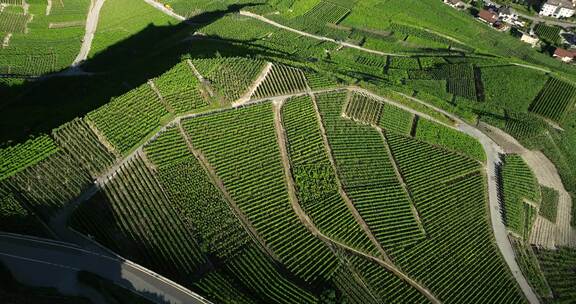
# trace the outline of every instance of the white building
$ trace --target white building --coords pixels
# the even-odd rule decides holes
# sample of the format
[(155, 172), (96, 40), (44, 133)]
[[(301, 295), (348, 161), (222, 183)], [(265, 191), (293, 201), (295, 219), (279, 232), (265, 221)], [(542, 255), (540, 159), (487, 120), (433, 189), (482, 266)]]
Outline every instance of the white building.
[(566, 18), (571, 17), (575, 14), (576, 10), (575, 3), (574, 5), (574, 0), (549, 0), (545, 3), (544, 3), (539, 13), (540, 15), (545, 16), (549, 16), (557, 18)]
[(539, 40), (538, 38), (524, 33), (523, 34), (521, 38), (521, 42), (522, 41), (529, 44), (533, 47), (534, 47), (538, 44)]

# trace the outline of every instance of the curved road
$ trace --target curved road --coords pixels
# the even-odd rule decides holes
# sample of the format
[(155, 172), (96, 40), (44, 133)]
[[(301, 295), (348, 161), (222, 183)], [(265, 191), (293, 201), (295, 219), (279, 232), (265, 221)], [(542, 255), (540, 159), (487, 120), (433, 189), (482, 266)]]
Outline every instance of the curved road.
[(12, 271), (14, 276), (21, 282), (37, 286), (55, 287), (64, 292), (74, 292), (77, 287), (76, 276), (77, 272), (82, 270), (94, 273), (136, 293), (156, 303), (175, 303), (209, 304), (210, 302), (176, 283), (169, 280), (143, 267), (124, 259), (112, 257), (85, 250), (74, 245), (35, 237), (0, 233), (0, 260)]
[(105, 0), (94, 0), (97, 2), (91, 2), (90, 10), (89, 10), (86, 22), (85, 33), (79, 53), (73, 62), (71, 67), (76, 67), (80, 64), (85, 60), (86, 60), (90, 51), (95, 32), (98, 24), (99, 16), (100, 11), (103, 5)]

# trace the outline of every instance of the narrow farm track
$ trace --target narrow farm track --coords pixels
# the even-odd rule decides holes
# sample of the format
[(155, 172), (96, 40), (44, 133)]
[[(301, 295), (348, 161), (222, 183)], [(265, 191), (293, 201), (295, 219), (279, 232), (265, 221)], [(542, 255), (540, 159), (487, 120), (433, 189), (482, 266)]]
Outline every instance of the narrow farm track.
[(274, 114), (275, 129), (279, 148), (285, 175), (285, 180), (287, 185), (290, 202), (294, 211), (302, 223), (312, 234), (328, 244), (338, 247), (356, 255), (358, 255), (376, 262), (388, 270), (419, 291), (433, 303), (441, 303), (427, 288), (421, 285), (409, 277), (401, 271), (393, 264), (389, 261), (384, 261), (376, 257), (369, 255), (340, 242), (334, 240), (325, 235), (316, 227), (300, 205), (297, 197), (295, 185), (291, 171), (291, 166), (286, 143), (286, 136), (282, 121), (281, 112), (281, 108), (284, 100), (280, 101), (275, 101), (273, 106)]
[(322, 137), (323, 144), (330, 163), (335, 174), (334, 174), (340, 196), (342, 197), (348, 208), (352, 213), (356, 221), (362, 228), (373, 244), (375, 245), (383, 259), (387, 262), (391, 263), (391, 261), (383, 247), (360, 214), (354, 205), (354, 204), (348, 195), (344, 190), (342, 182), (340, 179), (332, 150), (329, 144), (326, 131), (318, 108), (316, 98), (314, 94), (310, 93), (315, 114), (318, 122)]
[[(538, 299), (528, 284), (517, 263), (499, 211), (500, 206), (497, 193), (498, 185), (495, 176), (495, 169), (500, 163), (501, 148), (486, 135), (475, 128), (465, 123), (454, 115), (432, 106), (410, 96), (400, 93), (401, 95), (447, 116), (454, 120), (458, 124), (457, 129), (475, 138), (481, 142), (485, 150), (488, 159), (486, 172), (488, 176), (488, 184), (491, 222), (497, 245), (517, 282), (530, 303), (539, 303)], [(376, 99), (393, 105), (424, 118), (446, 125), (430, 116), (388, 99), (377, 95), (367, 90), (353, 86), (349, 87), (323, 90), (302, 92), (269, 98), (256, 99), (231, 108), (235, 109), (272, 100), (282, 100), (297, 96), (310, 95), (332, 92), (340, 92), (344, 90), (356, 91)], [(180, 123), (182, 119), (206, 115), (230, 109), (230, 108), (191, 114), (176, 117), (135, 150), (129, 157), (142, 150), (143, 146), (151, 140), (155, 138), (169, 126)], [(365, 254), (343, 244), (337, 243), (319, 233), (318, 237), (330, 243), (335, 244), (351, 252), (364, 256), (373, 260), (393, 272), (398, 270), (386, 261)], [(117, 174), (109, 171), (106, 176), (98, 179), (101, 183)], [(419, 285), (399, 271), (398, 275), (402, 278), (406, 277), (405, 281), (414, 283), (414, 287)], [(316, 112), (319, 114), (314, 96), (313, 98)], [(361, 227), (366, 228), (365, 224), (360, 221)], [(324, 137), (326, 131), (321, 129)], [(119, 169), (119, 163), (114, 169)], [(352, 204), (349, 199), (346, 204)], [(345, 193), (340, 192), (346, 199)], [(419, 289), (426, 293), (426, 289)], [(126, 159), (120, 163), (126, 163)], [(352, 213), (357, 217), (358, 213)]]
[(210, 178), (213, 184), (217, 186), (224, 198), (232, 208), (232, 210), (242, 224), (242, 225), (254, 241), (260, 245), (267, 253), (271, 257), (278, 261), (281, 261), (266, 244), (264, 240), (253, 227), (249, 219), (238, 206), (235, 200), (231, 197), (222, 180), (217, 175), (216, 171), (208, 161), (201, 151), (194, 148), (190, 140), (189, 134), (184, 129), (180, 121), (178, 124), (179, 132), (184, 139), (188, 148), (204, 169)]
[(235, 102), (234, 101), (233, 105), (240, 105), (249, 101), (252, 96), (260, 85), (266, 78), (272, 69), (273, 65), (271, 62), (268, 62), (262, 70), (260, 74), (250, 87), (248, 89), (244, 95)]
[(79, 66), (82, 62), (86, 60), (90, 51), (92, 43), (96, 30), (98, 23), (100, 11), (103, 5), (105, 0), (93, 0), (91, 3), (86, 22), (85, 33), (80, 51), (75, 60), (73, 61), (72, 66), (73, 68)]

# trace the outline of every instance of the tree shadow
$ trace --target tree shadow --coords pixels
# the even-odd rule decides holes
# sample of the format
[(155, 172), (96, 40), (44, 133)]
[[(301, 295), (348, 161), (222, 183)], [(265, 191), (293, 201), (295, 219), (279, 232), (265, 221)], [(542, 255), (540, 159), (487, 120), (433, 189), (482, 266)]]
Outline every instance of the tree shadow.
[(202, 13), (176, 25), (158, 26), (151, 24), (139, 32), (115, 44), (87, 59), (80, 67), (90, 75), (62, 76), (63, 71), (42, 75), (35, 79), (27, 79), (23, 83), (10, 85), (0, 80), (0, 141), (1, 145), (12, 145), (26, 140), (30, 135), (49, 134), (51, 130), (68, 121), (81, 116), (109, 102), (112, 97), (121, 95), (145, 83), (150, 79), (159, 76), (179, 62), (184, 55), (189, 55), (193, 58), (207, 58), (221, 56), (278, 57), (286, 54), (244, 41), (202, 36), (191, 36), (199, 29), (229, 14), (238, 12), (243, 8), (254, 4), (230, 5), (224, 10)]

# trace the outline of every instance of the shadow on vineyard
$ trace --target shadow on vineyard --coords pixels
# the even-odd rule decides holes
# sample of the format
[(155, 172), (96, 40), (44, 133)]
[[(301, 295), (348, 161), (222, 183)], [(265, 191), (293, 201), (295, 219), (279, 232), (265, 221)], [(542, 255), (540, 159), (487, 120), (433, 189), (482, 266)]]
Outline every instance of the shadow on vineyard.
[(155, 26), (151, 24), (140, 32), (98, 53), (84, 62), (82, 69), (93, 74), (88, 76), (54, 77), (56, 73), (44, 75), (37, 79), (11, 85), (0, 80), (0, 145), (13, 144), (25, 141), (31, 135), (49, 134), (51, 130), (66, 122), (83, 115), (109, 102), (112, 97), (119, 96), (145, 83), (150, 79), (160, 75), (179, 62), (183, 56), (190, 56), (194, 58), (207, 58), (219, 56), (246, 56), (251, 57), (284, 56), (280, 52), (252, 46), (246, 41), (237, 41), (206, 36), (196, 36), (191, 39), (193, 33), (204, 26), (214, 22), (229, 13), (237, 12), (251, 3), (243, 5), (231, 5), (225, 10), (203, 13), (178, 24), (167, 26)]

